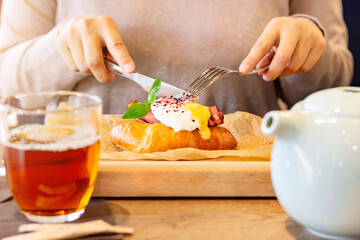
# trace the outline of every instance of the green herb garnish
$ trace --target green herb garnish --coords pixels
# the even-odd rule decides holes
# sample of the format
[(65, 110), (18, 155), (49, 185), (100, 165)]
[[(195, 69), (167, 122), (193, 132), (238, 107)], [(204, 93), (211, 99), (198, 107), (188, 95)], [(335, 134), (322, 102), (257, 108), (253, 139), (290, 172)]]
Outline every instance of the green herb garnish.
[(159, 77), (154, 82), (149, 92), (147, 101), (144, 101), (144, 103), (136, 103), (130, 106), (126, 111), (122, 118), (125, 119), (133, 119), (140, 118), (144, 116), (150, 111), (151, 105), (155, 102), (157, 93), (159, 92), (161, 86), (161, 82)]

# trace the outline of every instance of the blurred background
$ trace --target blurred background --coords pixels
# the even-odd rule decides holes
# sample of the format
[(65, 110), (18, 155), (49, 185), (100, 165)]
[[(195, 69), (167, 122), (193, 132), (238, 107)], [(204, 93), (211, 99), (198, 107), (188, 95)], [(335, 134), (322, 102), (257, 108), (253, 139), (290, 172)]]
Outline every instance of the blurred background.
[[(344, 18), (348, 28), (349, 38), (349, 48), (353, 55), (354, 59), (354, 74), (353, 79), (351, 83), (352, 86), (360, 86), (360, 0), (342, 0), (343, 4), (343, 8)], [(2, 0), (0, 0), (0, 11), (1, 9), (1, 4)]]
[(354, 70), (354, 74), (353, 79), (351, 85), (356, 86), (360, 86), (360, 0), (343, 0), (343, 6), (344, 18), (348, 28), (349, 36), (349, 48), (353, 55), (355, 64)]

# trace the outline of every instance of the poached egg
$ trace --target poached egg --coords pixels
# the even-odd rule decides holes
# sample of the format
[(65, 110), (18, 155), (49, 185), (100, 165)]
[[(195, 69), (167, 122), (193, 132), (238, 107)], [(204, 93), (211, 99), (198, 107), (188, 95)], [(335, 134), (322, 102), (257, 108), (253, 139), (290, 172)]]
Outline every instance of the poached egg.
[(157, 120), (158, 120), (163, 124), (174, 129), (175, 132), (182, 131), (182, 130), (191, 131), (198, 129), (203, 139), (209, 139), (211, 135), (210, 130), (208, 127), (208, 121), (211, 115), (208, 107), (201, 105), (197, 103), (197, 99), (183, 100), (171, 97), (164, 97), (157, 100), (151, 106), (151, 110)]

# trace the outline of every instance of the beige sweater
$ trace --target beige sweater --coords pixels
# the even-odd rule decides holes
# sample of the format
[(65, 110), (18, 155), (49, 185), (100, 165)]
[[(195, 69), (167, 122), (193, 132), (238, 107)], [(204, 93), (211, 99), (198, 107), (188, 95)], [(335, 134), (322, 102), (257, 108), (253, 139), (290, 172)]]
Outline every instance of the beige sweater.
[(347, 48), (347, 30), (342, 17), (341, 0), (196, 0), (153, 0), (149, 1), (135, 0), (3, 0), (0, 35), (0, 96), (6, 96), (19, 92), (46, 90), (72, 90), (88, 92), (99, 95), (104, 100), (104, 113), (123, 113), (127, 102), (134, 99), (145, 100), (147, 95), (139, 86), (129, 80), (119, 77), (107, 84), (99, 84), (93, 76), (70, 71), (57, 51), (56, 44), (57, 34), (56, 25), (70, 17), (84, 14), (97, 13), (108, 15), (115, 19), (123, 38), (136, 65), (136, 71), (155, 78), (159, 76), (163, 80), (184, 89), (199, 75), (210, 66), (221, 66), (237, 70), (241, 61), (247, 54), (269, 20), (275, 17), (297, 14), (307, 14), (316, 18), (325, 27), (327, 42), (326, 53), (309, 73), (281, 77), (277, 82), (265, 82), (259, 75), (242, 77), (233, 74), (218, 81), (200, 96), (202, 104), (217, 105), (227, 114), (238, 110), (251, 112), (263, 116), (268, 110), (279, 109), (278, 95), (290, 106), (315, 91), (326, 88), (349, 84), (352, 76), (353, 62), (351, 54)]

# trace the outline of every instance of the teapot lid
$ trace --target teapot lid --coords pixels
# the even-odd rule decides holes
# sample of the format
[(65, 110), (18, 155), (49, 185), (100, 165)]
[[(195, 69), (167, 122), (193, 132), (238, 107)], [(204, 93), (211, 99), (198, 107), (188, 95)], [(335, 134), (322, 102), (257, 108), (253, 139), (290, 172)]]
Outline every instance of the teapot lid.
[(319, 91), (310, 95), (304, 100), (303, 105), (304, 108), (310, 111), (317, 112), (322, 114), (331, 115), (337, 115), (355, 117), (360, 117), (360, 87), (336, 87), (338, 88), (333, 88)]

